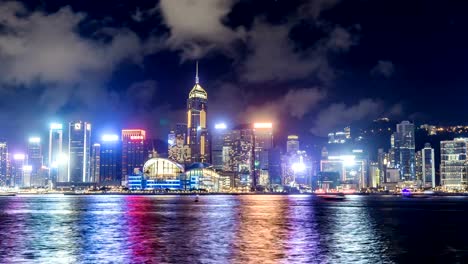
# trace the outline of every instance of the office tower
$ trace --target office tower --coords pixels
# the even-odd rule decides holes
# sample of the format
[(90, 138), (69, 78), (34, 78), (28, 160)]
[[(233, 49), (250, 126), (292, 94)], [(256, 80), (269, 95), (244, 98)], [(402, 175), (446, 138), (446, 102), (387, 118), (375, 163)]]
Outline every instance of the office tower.
[(0, 139), (0, 186), (9, 186), (8, 169), (8, 146), (6, 140), (2, 139)]
[(148, 141), (146, 137), (146, 131), (141, 129), (123, 129), (122, 132), (122, 160), (121, 164), (122, 168), (122, 180), (126, 181), (129, 175), (133, 174), (134, 169), (139, 168), (142, 172), (143, 165), (148, 159), (149, 154), (149, 150)]
[(13, 160), (11, 160), (11, 175), (12, 181), (11, 186), (18, 187), (23, 187), (23, 170), (26, 165), (25, 162), (26, 159), (25, 154), (15, 154), (12, 156)]
[[(268, 177), (268, 152), (273, 146), (273, 130), (272, 123), (254, 123), (253, 127), (254, 135), (254, 151), (255, 159), (254, 163), (255, 167), (255, 175), (253, 178), (253, 186), (262, 185), (263, 187), (265, 182), (269, 182)], [(266, 178), (265, 180), (262, 178)]]
[(67, 181), (74, 183), (81, 183), (90, 182), (90, 170), (91, 132), (91, 124), (86, 122), (79, 121), (69, 122), (69, 138), (68, 173), (68, 177)]
[(299, 137), (296, 135), (290, 135), (287, 137), (287, 141), (286, 152), (289, 153), (295, 153), (300, 150), (299, 143)]
[(228, 131), (226, 124), (222, 123), (218, 124), (216, 124), (212, 134), (211, 135), (211, 156), (213, 168), (217, 170), (222, 170), (223, 168), (223, 148), (226, 135)]
[(50, 126), (49, 135), (48, 158), (48, 166), (50, 170), (50, 178), (53, 183), (58, 182), (68, 182), (68, 176), (67, 165), (68, 159), (63, 151), (63, 129), (62, 124), (52, 123)]
[(168, 135), (168, 154), (170, 151), (170, 149), (176, 145), (176, 134), (174, 130), (171, 130)]
[(270, 149), (268, 153), (268, 161), (269, 185), (270, 183), (269, 189), (272, 191), (278, 191), (280, 186), (282, 185), (282, 178), (281, 157), (281, 150), (279, 147), (275, 147), (271, 149)]
[(41, 179), (42, 175), (41, 171), (43, 164), (43, 160), (41, 143), (41, 139), (38, 137), (31, 137), (28, 142), (27, 157), (27, 163), (31, 168), (30, 175), (31, 179), (30, 182), (32, 186), (43, 186), (45, 179)]
[(122, 181), (122, 173), (121, 164), (122, 160), (121, 143), (119, 139), (118, 135), (104, 135), (101, 140), (100, 149), (100, 159), (99, 180), (100, 184), (107, 185), (113, 185), (117, 186), (121, 185)]
[(467, 148), (468, 142), (468, 138), (456, 138), (453, 140), (445, 141), (441, 141), (441, 158), (440, 171), (441, 183), (442, 187), (446, 190), (462, 190), (466, 188), (467, 180), (467, 155), (468, 153)]
[(412, 181), (416, 180), (415, 169), (415, 140), (414, 125), (408, 121), (404, 121), (397, 125), (397, 130), (394, 134), (394, 138), (395, 162), (396, 167), (400, 170), (400, 180), (405, 181)]
[(369, 186), (373, 188), (378, 188), (376, 187), (380, 186), (381, 180), (380, 181), (381, 173), (381, 172), (379, 168), (379, 163), (377, 162), (371, 162), (369, 168), (369, 177), (370, 179)]
[(187, 143), (191, 150), (191, 156), (192, 162), (210, 162), (210, 154), (209, 152), (210, 148), (208, 139), (207, 120), (207, 104), (208, 100), (207, 93), (199, 84), (198, 69), (198, 63), (197, 61), (195, 84), (189, 94), (189, 97), (187, 101)]
[(100, 147), (101, 145), (98, 143), (94, 143), (96, 144), (93, 144), (91, 154), (91, 160), (90, 171), (91, 169), (90, 176), (90, 181), (93, 182), (100, 182), (100, 156), (101, 152)]
[(416, 180), (417, 180), (422, 182), (423, 178), (423, 166), (422, 151), (418, 151), (416, 152), (415, 153), (415, 170)]
[(434, 150), (431, 146), (430, 143), (426, 143), (424, 148), (422, 150), (422, 169), (423, 183), (426, 187), (430, 187), (434, 188), (435, 186), (435, 159)]
[(251, 190), (253, 186), (254, 164), (254, 132), (251, 125), (241, 125), (226, 133), (225, 142), (223, 148), (223, 171), (233, 174), (233, 186), (239, 190)]

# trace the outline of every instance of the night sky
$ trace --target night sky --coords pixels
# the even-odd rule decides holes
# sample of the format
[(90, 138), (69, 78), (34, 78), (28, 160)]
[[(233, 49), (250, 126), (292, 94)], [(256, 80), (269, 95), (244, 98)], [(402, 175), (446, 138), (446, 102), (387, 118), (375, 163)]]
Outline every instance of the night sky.
[(465, 124), (468, 79), (465, 73), (468, 67), (468, 38), (465, 33), (468, 26), (468, 1), (352, 1), (326, 0), (306, 1), (284, 0), (179, 0), (147, 1), (1, 1), (0, 9), (0, 135), (16, 145), (32, 135), (45, 135), (49, 122), (56, 121), (65, 123), (74, 119), (89, 120), (94, 123), (94, 136), (107, 132), (118, 132), (123, 127), (147, 128), (154, 137), (165, 138), (172, 124), (185, 121), (186, 98), (194, 83), (195, 61), (200, 60), (200, 82), (209, 94), (209, 121), (211, 125), (220, 121), (232, 124), (254, 121), (274, 121), (280, 138), (289, 133), (323, 136), (328, 132), (356, 121), (364, 121), (386, 116), (398, 120), (408, 119), (417, 123), (448, 124)]

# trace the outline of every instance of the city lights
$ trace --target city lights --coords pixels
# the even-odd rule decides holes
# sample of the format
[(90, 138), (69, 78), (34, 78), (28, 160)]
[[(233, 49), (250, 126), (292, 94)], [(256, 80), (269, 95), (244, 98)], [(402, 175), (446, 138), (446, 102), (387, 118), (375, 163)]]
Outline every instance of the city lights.
[(220, 123), (215, 125), (215, 129), (227, 129), (227, 127), (225, 123)]
[(101, 139), (103, 140), (101, 141), (107, 142), (114, 141), (118, 141), (119, 139), (118, 135), (112, 134), (106, 134), (104, 135), (103, 135)]
[(25, 158), (25, 154), (14, 154), (13, 156), (14, 160), (24, 160)]
[(292, 164), (292, 169), (295, 173), (300, 172), (301, 172), (305, 171), (306, 167), (304, 163), (300, 162), (297, 162)]
[(41, 141), (42, 140), (38, 137), (31, 137), (30, 139), (29, 137), (29, 142), (32, 143), (40, 143)]
[(22, 167), (23, 171), (27, 172), (31, 172), (32, 170), (32, 166), (30, 165), (25, 165)]
[(50, 129), (62, 129), (62, 124), (58, 123), (51, 123), (50, 125)]
[(267, 128), (272, 128), (272, 123), (254, 123), (254, 128), (258, 129)]

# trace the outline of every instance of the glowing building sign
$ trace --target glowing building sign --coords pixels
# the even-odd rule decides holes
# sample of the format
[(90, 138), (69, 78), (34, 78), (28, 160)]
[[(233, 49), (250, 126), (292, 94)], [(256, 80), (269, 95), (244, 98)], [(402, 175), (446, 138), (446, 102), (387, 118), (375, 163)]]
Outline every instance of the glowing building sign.
[(62, 124), (57, 123), (53, 123), (50, 125), (50, 129), (62, 129)]
[(29, 137), (29, 142), (32, 143), (40, 143), (40, 141), (41, 141), (39, 137), (31, 137), (30, 139)]
[(227, 129), (227, 127), (225, 123), (220, 123), (215, 125), (215, 129)]

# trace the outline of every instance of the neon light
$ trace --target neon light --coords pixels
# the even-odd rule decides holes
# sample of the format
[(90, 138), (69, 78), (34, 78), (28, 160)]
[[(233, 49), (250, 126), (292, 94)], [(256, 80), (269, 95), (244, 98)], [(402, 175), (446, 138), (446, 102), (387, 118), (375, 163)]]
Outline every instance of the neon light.
[(113, 134), (109, 134), (107, 135), (103, 135), (102, 137), (102, 141), (108, 142), (109, 141), (118, 141), (119, 138), (118, 135)]
[(32, 143), (40, 143), (41, 139), (38, 137), (31, 137), (30, 139), (29, 137), (29, 142)]
[(75, 123), (74, 126), (75, 131), (76, 130), (80, 130), (81, 128), (81, 123)]
[(133, 140), (143, 140), (144, 138), (144, 136), (130, 136), (130, 139)]
[(62, 126), (62, 124), (58, 123), (51, 123), (50, 125), (50, 129), (60, 129), (64, 128)]
[(24, 160), (25, 159), (25, 155), (23, 154), (14, 154), (13, 158), (15, 159), (13, 160)]
[(254, 123), (254, 128), (272, 128), (272, 123)]
[(215, 125), (215, 129), (227, 129), (227, 127), (225, 123), (220, 123)]

